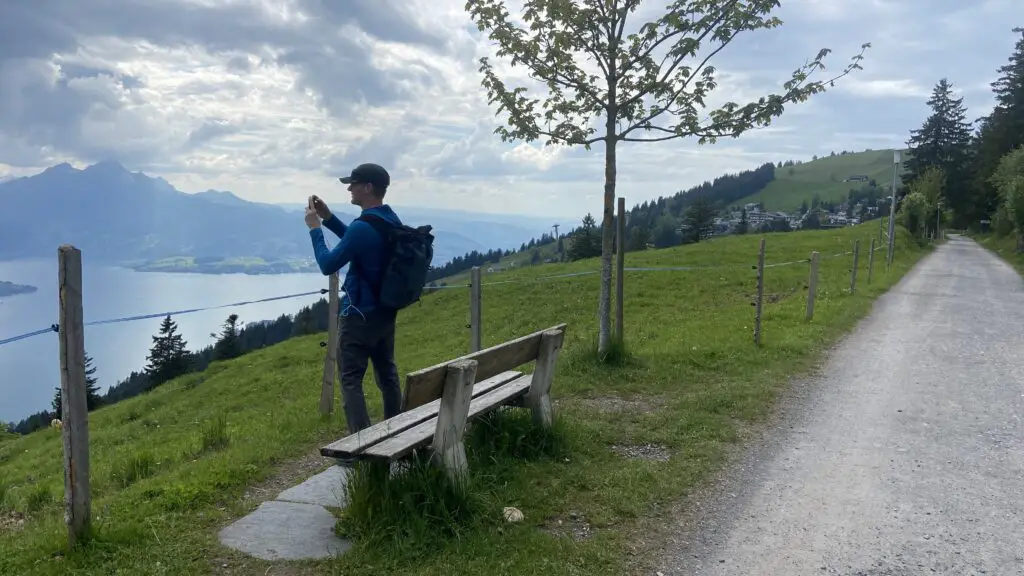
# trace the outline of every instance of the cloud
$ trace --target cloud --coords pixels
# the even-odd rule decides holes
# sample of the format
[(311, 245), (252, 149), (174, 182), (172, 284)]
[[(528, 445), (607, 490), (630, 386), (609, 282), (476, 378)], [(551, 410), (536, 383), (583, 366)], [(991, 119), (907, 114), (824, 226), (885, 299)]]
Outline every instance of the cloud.
[[(539, 142), (502, 142), (493, 129), (506, 119), (488, 105), (478, 69), (478, 57), (495, 54), (496, 48), (470, 21), (460, 0), (50, 0), (43, 4), (6, 1), (0, 21), (0, 175), (23, 175), (66, 160), (78, 165), (109, 159), (162, 177), (185, 190), (223, 189), (254, 200), (296, 202), (313, 192), (341, 200), (346, 195), (336, 178), (364, 160), (384, 163), (394, 175), (391, 202), (478, 210), (577, 216), (601, 211), (604, 148), (550, 148)], [(1014, 0), (986, 0), (968, 9), (957, 0), (792, 0), (776, 11), (784, 26), (741, 35), (715, 58), (717, 89), (708, 96), (704, 113), (731, 100), (741, 104), (780, 90), (795, 69), (824, 48), (831, 48), (821, 79), (840, 71), (865, 41), (873, 43), (860, 70), (841, 80), (834, 89), (791, 106), (768, 127), (702, 147), (691, 141), (620, 145), (617, 191), (638, 203), (766, 162), (872, 147), (900, 146), (927, 115), (926, 99), (939, 78), (948, 77), (963, 94), (972, 118), (985, 113), (992, 102), (989, 84), (1010, 53), (1015, 39), (1009, 29), (1017, 10)], [(633, 16), (631, 28), (658, 15), (668, 0), (647, 0)], [(498, 60), (497, 68), (511, 82), (537, 88), (522, 69)]]

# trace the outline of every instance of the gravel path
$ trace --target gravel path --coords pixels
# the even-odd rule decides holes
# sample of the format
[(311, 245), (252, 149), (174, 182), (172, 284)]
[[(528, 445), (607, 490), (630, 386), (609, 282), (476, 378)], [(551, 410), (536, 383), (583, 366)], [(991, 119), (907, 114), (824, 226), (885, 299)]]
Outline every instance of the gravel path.
[(835, 574), (863, 576), (926, 574), (1024, 575), (1024, 283), (1010, 267), (969, 239), (954, 237), (931, 254), (876, 304), (874, 312), (832, 353), (819, 378), (798, 385), (783, 402), (778, 423), (728, 470), (721, 485), (687, 503), (694, 516), (682, 519), (658, 569), (665, 575), (776, 575)]

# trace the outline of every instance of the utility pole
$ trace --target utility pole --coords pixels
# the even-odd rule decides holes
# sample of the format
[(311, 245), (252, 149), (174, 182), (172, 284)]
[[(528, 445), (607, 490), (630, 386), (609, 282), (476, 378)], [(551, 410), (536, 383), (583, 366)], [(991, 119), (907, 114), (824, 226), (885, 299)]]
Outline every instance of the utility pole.
[(896, 197), (897, 175), (900, 162), (900, 154), (899, 150), (894, 150), (893, 163), (893, 175), (891, 192), (890, 215), (889, 219), (888, 232), (887, 268), (891, 266), (893, 260), (894, 238), (894, 222), (896, 202)]
[(561, 244), (559, 240), (559, 234), (558, 230), (560, 225), (556, 223), (551, 227), (554, 229), (555, 235), (556, 255), (557, 253), (559, 257), (559, 261), (563, 259), (562, 248)]

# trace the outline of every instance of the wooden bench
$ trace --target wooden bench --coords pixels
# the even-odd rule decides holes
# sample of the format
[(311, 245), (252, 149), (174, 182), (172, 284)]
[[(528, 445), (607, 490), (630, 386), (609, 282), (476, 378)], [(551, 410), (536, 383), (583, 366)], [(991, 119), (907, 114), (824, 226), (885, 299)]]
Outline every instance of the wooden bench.
[[(460, 480), (468, 467), (463, 440), (467, 422), (501, 406), (510, 405), (530, 408), (536, 425), (549, 428), (552, 423), (552, 408), (549, 394), (557, 360), (564, 338), (566, 324), (561, 324), (486, 349), (407, 374), (401, 413), (321, 448), (322, 456), (338, 459), (343, 466), (353, 461), (393, 462), (405, 458), (420, 448), (429, 447), (435, 462), (443, 467), (452, 479)], [(515, 369), (534, 360), (536, 364), (532, 374), (525, 374)]]

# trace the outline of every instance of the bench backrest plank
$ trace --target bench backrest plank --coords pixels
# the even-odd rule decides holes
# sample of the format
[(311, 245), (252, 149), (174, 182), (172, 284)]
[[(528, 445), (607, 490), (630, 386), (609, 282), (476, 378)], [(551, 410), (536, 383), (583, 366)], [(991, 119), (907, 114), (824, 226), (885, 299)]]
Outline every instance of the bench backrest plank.
[(409, 410), (437, 400), (442, 396), (448, 365), (461, 360), (473, 360), (477, 361), (476, 380), (480, 381), (538, 359), (542, 335), (548, 331), (564, 331), (567, 325), (563, 323), (486, 349), (407, 374), (404, 395), (404, 410)]

